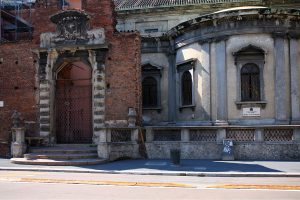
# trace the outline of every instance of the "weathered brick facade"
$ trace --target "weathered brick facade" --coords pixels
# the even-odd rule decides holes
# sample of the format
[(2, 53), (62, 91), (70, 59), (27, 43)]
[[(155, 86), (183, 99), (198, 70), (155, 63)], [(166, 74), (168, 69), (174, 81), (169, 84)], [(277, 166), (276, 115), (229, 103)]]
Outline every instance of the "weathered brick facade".
[(22, 113), (22, 118), (31, 121), (36, 121), (37, 118), (36, 113), (37, 107), (36, 100), (36, 96), (37, 88), (35, 83), (36, 81), (36, 71), (34, 65), (34, 61), (31, 49), (34, 45), (29, 42), (20, 42), (15, 44), (5, 44), (0, 46), (0, 56), (3, 60), (0, 71), (0, 97), (1, 101), (4, 101), (4, 107), (0, 109), (0, 118), (1, 122), (0, 131), (0, 155), (4, 156), (8, 155), (10, 140), (11, 117), (13, 110), (17, 110)]
[[(32, 23), (34, 27), (33, 37), (31, 41), (21, 41), (14, 43), (0, 44), (0, 57), (1, 61), (0, 68), (0, 101), (4, 101), (4, 107), (0, 109), (0, 118), (1, 122), (0, 129), (0, 156), (9, 156), (9, 151), (11, 138), (10, 134), (11, 120), (11, 116), (14, 109), (21, 113), (23, 119), (27, 121), (38, 121), (39, 99), (39, 88), (38, 69), (36, 69), (38, 59), (32, 51), (40, 46), (40, 34), (44, 32), (55, 32), (55, 26), (49, 20), (50, 16), (60, 11), (56, 0), (52, 1), (48, 1), (48, 5), (37, 5), (32, 10)], [(140, 38), (138, 33), (117, 33), (115, 30), (115, 24), (114, 3), (110, 0), (82, 0), (82, 9), (91, 17), (90, 22), (90, 28), (104, 28), (108, 47), (105, 64), (106, 87), (105, 110), (105, 120), (127, 120), (128, 108), (132, 107), (136, 109), (139, 117), (141, 116), (141, 103), (140, 98), (141, 94), (140, 81)]]
[[(141, 115), (141, 99), (140, 101), (141, 93), (141, 83), (140, 79), (141, 73), (139, 65), (140, 61), (140, 50), (139, 46), (140, 42), (140, 38), (137, 34), (133, 33), (127, 33), (125, 34), (116, 34), (115, 37), (116, 39), (112, 41), (110, 50), (111, 54), (108, 56), (108, 65), (106, 69), (106, 82), (108, 86), (106, 96), (106, 120), (122, 120), (127, 119), (128, 107), (134, 107), (138, 111), (138, 120)], [(125, 45), (128, 49), (124, 50)]]

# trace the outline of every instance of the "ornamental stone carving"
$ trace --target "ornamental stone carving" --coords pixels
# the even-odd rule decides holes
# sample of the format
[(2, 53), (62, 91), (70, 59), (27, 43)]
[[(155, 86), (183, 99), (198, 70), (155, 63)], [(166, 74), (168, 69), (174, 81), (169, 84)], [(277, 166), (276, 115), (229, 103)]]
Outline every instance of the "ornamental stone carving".
[(97, 45), (105, 43), (105, 36), (103, 28), (88, 30), (89, 26), (88, 22), (90, 18), (86, 13), (82, 11), (72, 10), (67, 10), (53, 15), (50, 19), (56, 26), (56, 33), (41, 33), (41, 41), (40, 48), (48, 48), (64, 46), (69, 45)]

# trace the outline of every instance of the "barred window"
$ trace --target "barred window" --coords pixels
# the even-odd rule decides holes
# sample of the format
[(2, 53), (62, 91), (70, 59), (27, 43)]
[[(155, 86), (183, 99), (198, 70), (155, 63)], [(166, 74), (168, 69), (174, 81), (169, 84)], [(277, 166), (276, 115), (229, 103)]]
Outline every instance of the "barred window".
[(189, 71), (185, 71), (182, 75), (181, 86), (182, 103), (182, 106), (192, 105), (193, 104), (192, 97), (192, 77)]
[(145, 77), (142, 83), (143, 102), (143, 107), (154, 107), (158, 106), (158, 102), (157, 85), (158, 85), (156, 79), (152, 77)]
[(260, 101), (260, 75), (259, 68), (256, 64), (250, 63), (248, 63), (243, 66), (241, 70), (241, 100), (244, 101)]

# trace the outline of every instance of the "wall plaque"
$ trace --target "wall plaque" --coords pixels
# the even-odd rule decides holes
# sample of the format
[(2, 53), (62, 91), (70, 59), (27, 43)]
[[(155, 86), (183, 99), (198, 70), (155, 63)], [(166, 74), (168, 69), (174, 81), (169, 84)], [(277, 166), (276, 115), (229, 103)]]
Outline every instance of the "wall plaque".
[(257, 117), (261, 116), (260, 109), (259, 107), (247, 107), (242, 109), (244, 110), (242, 112), (244, 113), (242, 113), (244, 117)]
[(0, 101), (0, 107), (4, 107), (4, 101)]

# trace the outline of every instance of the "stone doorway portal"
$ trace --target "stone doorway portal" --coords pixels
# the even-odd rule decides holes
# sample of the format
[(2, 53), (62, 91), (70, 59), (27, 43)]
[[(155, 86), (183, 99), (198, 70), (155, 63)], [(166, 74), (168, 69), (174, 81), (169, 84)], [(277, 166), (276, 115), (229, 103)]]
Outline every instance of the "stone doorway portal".
[(97, 141), (97, 136), (105, 125), (105, 63), (108, 46), (106, 42), (104, 28), (99, 28), (90, 30), (88, 22), (90, 18), (88, 14), (82, 11), (74, 10), (67, 10), (53, 15), (50, 19), (56, 26), (56, 32), (41, 34), (40, 47), (35, 50), (38, 59), (39, 85), (39, 112), (40, 134), (45, 140), (45, 144), (66, 143), (91, 143)]
[(92, 127), (92, 72), (91, 67), (87, 65), (82, 62), (66, 62), (59, 67), (56, 72), (55, 108), (56, 114), (55, 120), (56, 124), (56, 135), (57, 143), (92, 143), (93, 132)]

